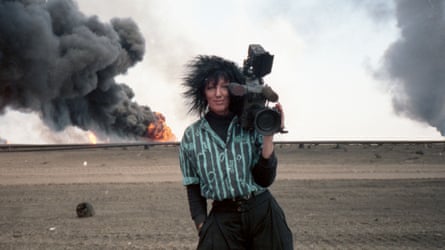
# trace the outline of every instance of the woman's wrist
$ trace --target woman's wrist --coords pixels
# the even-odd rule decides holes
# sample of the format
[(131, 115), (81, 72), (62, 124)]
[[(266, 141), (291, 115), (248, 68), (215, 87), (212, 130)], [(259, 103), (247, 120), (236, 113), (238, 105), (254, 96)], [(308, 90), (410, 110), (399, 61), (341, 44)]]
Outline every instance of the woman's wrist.
[(273, 135), (269, 136), (264, 136), (263, 139), (263, 145), (262, 154), (263, 158), (268, 159), (269, 159), (272, 154), (274, 150), (273, 137)]

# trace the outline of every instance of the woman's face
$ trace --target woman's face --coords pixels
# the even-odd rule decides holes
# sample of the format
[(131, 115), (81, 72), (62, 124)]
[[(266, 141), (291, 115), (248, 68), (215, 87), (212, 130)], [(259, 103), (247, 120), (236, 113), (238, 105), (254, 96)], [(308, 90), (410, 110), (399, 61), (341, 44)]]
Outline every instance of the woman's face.
[(229, 112), (229, 107), (230, 101), (228, 85), (229, 85), (228, 81), (223, 78), (218, 78), (218, 82), (212, 81), (208, 83), (205, 87), (205, 94), (208, 104), (210, 111), (211, 111), (219, 115), (227, 115)]

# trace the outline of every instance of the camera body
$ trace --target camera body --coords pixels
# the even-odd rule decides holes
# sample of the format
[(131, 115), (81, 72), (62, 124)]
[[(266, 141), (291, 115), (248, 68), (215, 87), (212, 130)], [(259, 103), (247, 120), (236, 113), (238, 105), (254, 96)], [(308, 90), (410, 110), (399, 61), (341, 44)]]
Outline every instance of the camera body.
[(261, 135), (270, 135), (281, 131), (281, 115), (276, 109), (267, 107), (267, 101), (278, 102), (278, 95), (268, 86), (264, 84), (263, 77), (271, 72), (273, 61), (273, 56), (263, 49), (262, 45), (254, 44), (250, 44), (248, 50), (248, 57), (244, 60), (243, 69), (243, 74), (246, 79), (246, 84), (242, 85), (237, 83), (230, 83), (229, 88), (232, 94), (239, 96), (243, 96), (243, 110), (240, 118), (242, 127), (248, 129), (256, 129)]

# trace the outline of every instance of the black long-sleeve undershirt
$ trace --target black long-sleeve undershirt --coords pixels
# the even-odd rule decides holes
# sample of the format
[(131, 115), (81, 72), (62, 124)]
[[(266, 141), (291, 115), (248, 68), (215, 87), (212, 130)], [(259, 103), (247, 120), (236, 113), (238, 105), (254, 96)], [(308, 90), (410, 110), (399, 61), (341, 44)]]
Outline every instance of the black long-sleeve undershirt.
[(205, 221), (207, 214), (207, 202), (205, 198), (201, 196), (201, 193), (199, 184), (192, 184), (186, 186), (190, 211), (192, 218), (192, 219), (195, 223), (196, 227), (200, 224)]
[(271, 185), (275, 179), (276, 175), (277, 167), (277, 159), (274, 151), (270, 157), (271, 158), (265, 159), (262, 155), (257, 163), (252, 170), (252, 174), (254, 179), (257, 184), (263, 187), (267, 187)]

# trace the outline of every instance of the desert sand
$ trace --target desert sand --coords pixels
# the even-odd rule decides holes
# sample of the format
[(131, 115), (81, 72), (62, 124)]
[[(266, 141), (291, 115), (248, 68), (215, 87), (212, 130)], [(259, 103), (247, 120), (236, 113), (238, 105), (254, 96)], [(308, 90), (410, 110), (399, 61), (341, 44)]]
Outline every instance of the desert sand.
[[(166, 144), (153, 146), (92, 147), (86, 149), (30, 151), (11, 151), (5, 146), (0, 147), (0, 249), (196, 249), (197, 234), (190, 216), (177, 158), (178, 146)], [(284, 210), (290, 227), (294, 235), (295, 249), (440, 249), (445, 247), (445, 143), (400, 143), (314, 144), (277, 143), (276, 150), (279, 161), (278, 177), (270, 189)], [(87, 218), (77, 218), (76, 205), (81, 202), (90, 202), (95, 210), (95, 215)]]

